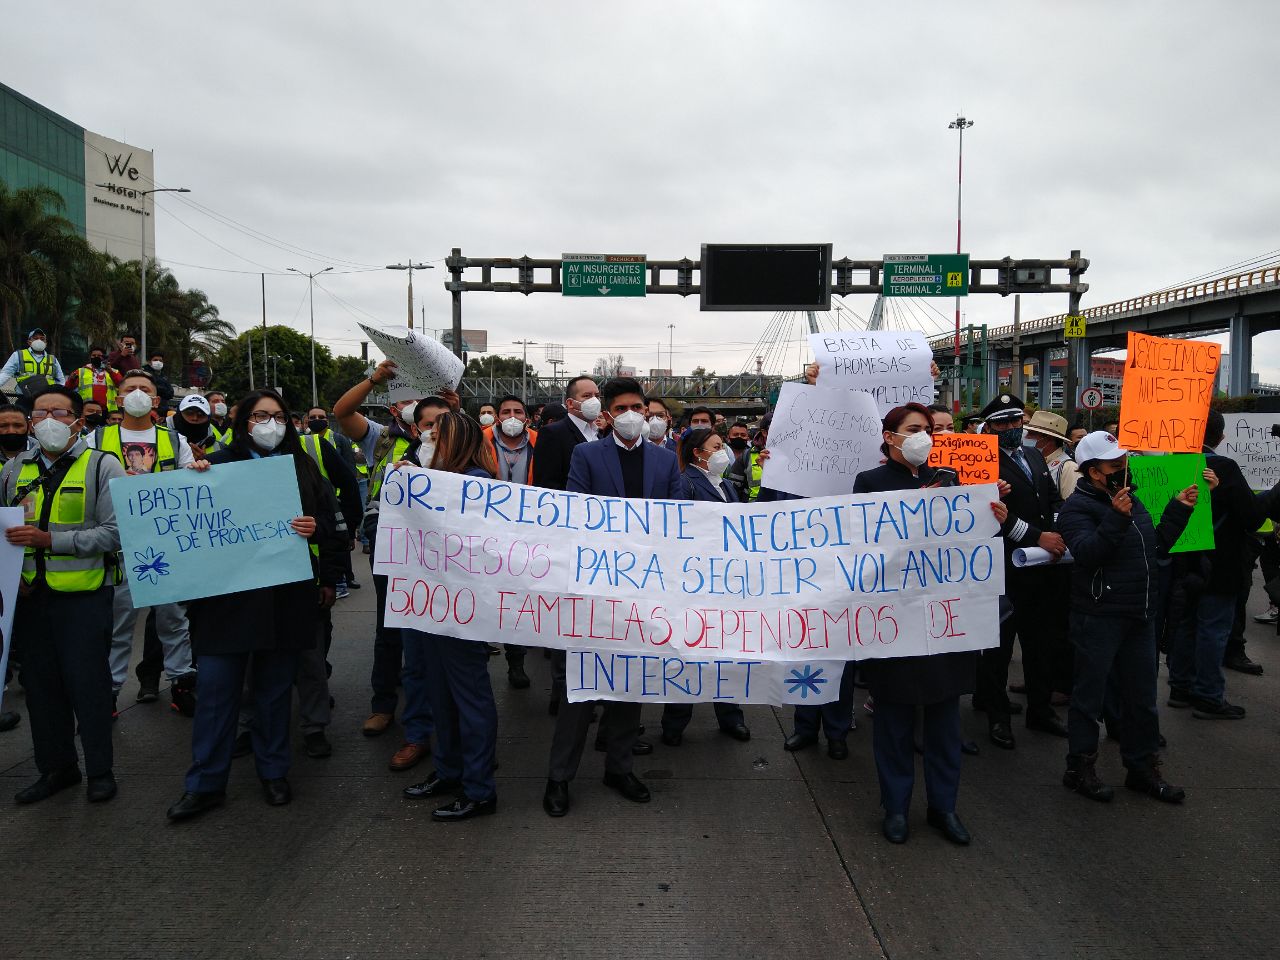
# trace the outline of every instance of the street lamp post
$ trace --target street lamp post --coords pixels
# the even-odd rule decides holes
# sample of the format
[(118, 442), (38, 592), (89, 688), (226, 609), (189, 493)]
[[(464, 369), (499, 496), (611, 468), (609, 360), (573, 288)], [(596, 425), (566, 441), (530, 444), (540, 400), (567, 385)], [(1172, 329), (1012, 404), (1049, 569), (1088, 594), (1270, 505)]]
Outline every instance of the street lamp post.
[[(146, 251), (145, 247), (146, 199), (148, 195), (161, 192), (187, 193), (192, 192), (187, 188), (153, 188), (149, 190), (136, 190), (141, 199), (140, 262), (141, 292), (140, 325), (140, 345), (141, 355), (140, 362), (149, 359), (147, 352), (146, 277)], [(112, 184), (98, 183), (97, 187), (110, 190), (117, 189)]]
[(386, 265), (387, 270), (408, 270), (408, 329), (412, 330), (414, 326), (413, 321), (413, 309), (414, 305), (413, 298), (412, 275), (414, 270), (434, 269), (432, 265), (427, 263), (414, 263), (411, 258), (404, 264)]
[(527, 405), (527, 346), (537, 344), (537, 341), (525, 339), (524, 340), (514, 342), (523, 346), (522, 375), (522, 394), (521, 399), (523, 404)]
[[(948, 129), (959, 130), (959, 143), (957, 185), (957, 230), (956, 253), (961, 254), (962, 191), (963, 149), (963, 134), (966, 129), (973, 126), (975, 122), (959, 115), (955, 120), (950, 123)], [(961, 362), (960, 339), (960, 298), (956, 297), (955, 309), (954, 363), (955, 369), (955, 377), (953, 383), (953, 412), (960, 414), (960, 370)]]
[(311, 368), (312, 406), (318, 405), (318, 394), (316, 372), (315, 349), (314, 312), (313, 290), (315, 277), (332, 270), (331, 266), (315, 273), (307, 273), (291, 267), (287, 270), (308, 278), (309, 284), (310, 329), (311, 343)]

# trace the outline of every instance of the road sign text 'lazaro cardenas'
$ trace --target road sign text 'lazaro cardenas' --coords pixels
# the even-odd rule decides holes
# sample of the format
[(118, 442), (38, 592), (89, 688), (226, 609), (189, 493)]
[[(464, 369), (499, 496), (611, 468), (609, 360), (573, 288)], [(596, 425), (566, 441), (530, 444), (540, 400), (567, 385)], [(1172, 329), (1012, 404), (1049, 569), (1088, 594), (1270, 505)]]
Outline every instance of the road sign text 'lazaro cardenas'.
[(575, 254), (562, 254), (562, 292), (564, 296), (609, 297), (645, 297), (646, 279), (646, 255)]

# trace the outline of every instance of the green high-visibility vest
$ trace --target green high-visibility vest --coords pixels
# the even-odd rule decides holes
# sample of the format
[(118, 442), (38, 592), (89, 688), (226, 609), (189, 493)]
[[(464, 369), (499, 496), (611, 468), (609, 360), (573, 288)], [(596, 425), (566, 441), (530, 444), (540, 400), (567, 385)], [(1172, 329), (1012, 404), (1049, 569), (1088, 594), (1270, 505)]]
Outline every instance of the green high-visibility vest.
[[(43, 485), (35, 482), (40, 473), (39, 457), (23, 464), (17, 478), (17, 490), (33, 485), (27, 496), (31, 501), (29, 515), (52, 534), (77, 531), (84, 528), (86, 513), (85, 501), (87, 473), (95, 452), (86, 448), (71, 466), (53, 495), (51, 505), (47, 505)], [(58, 554), (50, 551), (44, 553), (45, 584), (56, 592), (88, 592), (100, 588), (105, 581), (105, 554), (88, 557)], [(27, 584), (33, 583), (37, 575), (35, 548), (26, 547), (22, 577)], [(44, 524), (46, 505), (48, 509), (47, 525)]]

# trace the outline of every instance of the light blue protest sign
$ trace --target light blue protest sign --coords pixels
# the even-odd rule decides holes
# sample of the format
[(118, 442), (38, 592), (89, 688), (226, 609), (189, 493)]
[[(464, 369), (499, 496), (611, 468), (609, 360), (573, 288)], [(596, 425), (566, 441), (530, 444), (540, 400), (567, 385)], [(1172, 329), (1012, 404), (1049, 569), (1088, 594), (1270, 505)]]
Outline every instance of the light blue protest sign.
[(186, 470), (115, 478), (110, 485), (121, 539), (124, 572), (135, 608), (231, 593), (313, 578), (307, 541), (293, 532), (289, 522), (302, 514), (293, 456), (282, 456), (215, 465), (205, 472)]

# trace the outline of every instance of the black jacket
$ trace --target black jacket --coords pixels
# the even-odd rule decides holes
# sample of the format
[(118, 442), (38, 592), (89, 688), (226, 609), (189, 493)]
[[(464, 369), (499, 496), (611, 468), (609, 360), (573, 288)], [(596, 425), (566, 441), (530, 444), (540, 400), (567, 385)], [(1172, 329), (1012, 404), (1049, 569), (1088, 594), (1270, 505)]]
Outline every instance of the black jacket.
[[(864, 660), (859, 663), (876, 701), (912, 704), (933, 704), (973, 691), (977, 659), (976, 650), (920, 656)], [(891, 459), (882, 466), (859, 473), (854, 482), (853, 493), (879, 493), (903, 490), (916, 490), (928, 486), (933, 480), (934, 471), (928, 467), (921, 467), (917, 478), (904, 466)]]
[(1110, 496), (1083, 478), (1058, 515), (1058, 530), (1072, 554), (1071, 579), (1071, 610), (1109, 617), (1148, 618), (1155, 616), (1158, 602), (1157, 558), (1167, 553), (1185, 529), (1192, 510), (1175, 499), (1169, 502), (1157, 528), (1145, 507), (1134, 499), (1130, 518), (1112, 508)]
[(1037, 546), (1040, 534), (1055, 531), (1054, 518), (1062, 504), (1060, 494), (1042, 454), (1036, 449), (1023, 447), (1023, 453), (1031, 471), (1030, 479), (1007, 451), (1001, 448), (999, 478), (1010, 485), (1010, 492), (1003, 500), (1010, 512), (1002, 531), (1005, 536), (1006, 558), (1006, 574), (1019, 575), (1012, 566), (1012, 552), (1019, 547)]
[(586, 440), (571, 415), (539, 431), (536, 446), (532, 451), (533, 459), (533, 485), (560, 490), (566, 489), (573, 449)]
[(1213, 514), (1215, 549), (1208, 554), (1209, 567), (1204, 592), (1214, 594), (1234, 594), (1247, 589), (1252, 580), (1252, 568), (1258, 552), (1252, 535), (1268, 517), (1275, 518), (1280, 506), (1280, 485), (1259, 495), (1253, 493), (1236, 461), (1213, 453), (1212, 448), (1205, 448), (1206, 466), (1217, 474), (1220, 483), (1211, 494)]
[[(318, 525), (313, 542), (319, 547), (319, 556), (311, 555), (315, 579), (192, 600), (188, 605), (191, 639), (196, 653), (222, 655), (266, 650), (299, 651), (314, 646), (320, 621), (317, 583), (332, 587), (345, 575), (342, 553), (349, 547), (346, 535), (337, 533), (338, 504), (331, 491), (325, 490), (323, 501), (309, 494), (307, 485), (299, 484), (303, 515), (314, 517)], [(248, 453), (231, 448), (208, 455), (207, 459), (214, 465), (251, 459)], [(309, 459), (304, 452), (295, 456)]]

